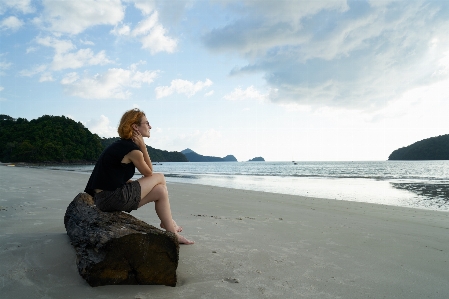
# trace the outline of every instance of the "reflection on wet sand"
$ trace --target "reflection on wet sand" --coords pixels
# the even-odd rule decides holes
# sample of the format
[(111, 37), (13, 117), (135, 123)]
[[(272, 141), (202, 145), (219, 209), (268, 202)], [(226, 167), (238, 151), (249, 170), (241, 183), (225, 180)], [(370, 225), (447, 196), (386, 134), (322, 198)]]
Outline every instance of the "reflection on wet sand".
[(420, 197), (424, 201), (432, 201), (435, 205), (437, 201), (440, 208), (446, 206), (449, 210), (449, 184), (433, 184), (418, 182), (389, 182), (393, 187), (400, 190), (406, 190), (414, 193)]

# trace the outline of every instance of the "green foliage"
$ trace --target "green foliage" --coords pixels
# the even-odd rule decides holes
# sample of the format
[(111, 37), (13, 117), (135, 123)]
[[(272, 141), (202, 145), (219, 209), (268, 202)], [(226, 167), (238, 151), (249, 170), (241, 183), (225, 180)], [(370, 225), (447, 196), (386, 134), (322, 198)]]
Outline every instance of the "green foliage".
[(388, 159), (389, 160), (449, 160), (449, 134), (433, 137), (416, 142), (409, 146), (400, 148), (392, 152)]
[[(170, 152), (163, 150), (156, 149), (150, 146), (146, 146), (150, 157), (153, 162), (188, 162), (188, 161), (185, 155), (181, 153), (176, 151), (172, 152)], [(115, 138), (102, 138), (101, 141), (103, 148), (105, 148), (112, 144), (114, 142), (120, 138), (116, 137), (113, 137)]]
[(45, 115), (34, 120), (29, 121), (23, 118), (14, 119), (6, 115), (0, 115), (0, 161), (5, 162), (30, 162), (34, 163), (43, 162), (69, 162), (96, 161), (102, 150), (100, 139), (97, 135), (92, 133), (80, 123), (64, 116), (53, 116)]

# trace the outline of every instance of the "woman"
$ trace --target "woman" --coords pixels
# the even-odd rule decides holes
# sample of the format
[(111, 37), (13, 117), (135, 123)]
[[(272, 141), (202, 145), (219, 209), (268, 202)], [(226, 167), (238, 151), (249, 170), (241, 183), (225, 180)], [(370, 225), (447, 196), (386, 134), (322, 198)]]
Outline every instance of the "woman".
[[(191, 244), (195, 243), (178, 234), (183, 230), (172, 219), (167, 187), (164, 175), (160, 173), (153, 173), (153, 168), (143, 137), (150, 137), (150, 131), (151, 127), (144, 113), (138, 109), (133, 109), (128, 111), (122, 116), (118, 130), (119, 135), (121, 139), (115, 142), (103, 151), (96, 164), (84, 191), (93, 196), (96, 206), (101, 210), (106, 212), (117, 211), (131, 212), (150, 202), (155, 202), (155, 210), (161, 221), (161, 227), (175, 234), (180, 244)], [(135, 181), (130, 180), (134, 174), (136, 167), (143, 177)]]

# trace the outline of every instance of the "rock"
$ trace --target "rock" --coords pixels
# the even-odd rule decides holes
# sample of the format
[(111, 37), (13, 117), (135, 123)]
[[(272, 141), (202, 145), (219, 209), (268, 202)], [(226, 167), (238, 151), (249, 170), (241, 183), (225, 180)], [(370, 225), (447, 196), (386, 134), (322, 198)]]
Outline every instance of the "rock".
[(175, 286), (177, 281), (176, 273), (179, 257), (179, 245), (175, 234), (163, 231), (140, 220), (124, 212), (101, 212), (94, 204), (92, 197), (86, 193), (79, 193), (68, 207), (65, 214), (64, 221), (67, 233), (76, 251), (79, 274), (92, 286), (119, 284), (162, 285)]
[(262, 157), (256, 157), (254, 158), (247, 161), (249, 162), (265, 162), (264, 158)]

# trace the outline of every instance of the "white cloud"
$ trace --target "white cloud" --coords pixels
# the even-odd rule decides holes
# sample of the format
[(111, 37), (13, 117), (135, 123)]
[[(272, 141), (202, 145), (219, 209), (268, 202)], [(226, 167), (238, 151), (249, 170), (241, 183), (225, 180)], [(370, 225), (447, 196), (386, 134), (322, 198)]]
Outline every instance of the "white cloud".
[(35, 47), (30, 47), (26, 49), (26, 54), (28, 54), (36, 51), (38, 49)]
[(147, 18), (140, 22), (139, 22), (137, 26), (133, 29), (132, 34), (134, 36), (144, 35), (149, 33), (158, 23), (158, 14), (159, 13), (155, 12)]
[(114, 29), (109, 32), (111, 33), (118, 36), (125, 36), (130, 35), (130, 33), (131, 31), (129, 26), (127, 25), (121, 25), (123, 26), (118, 26), (114, 27)]
[(46, 24), (48, 30), (58, 33), (77, 34), (92, 26), (101, 25), (117, 25), (124, 17), (124, 8), (122, 5), (120, 0), (83, 0), (71, 1), (49, 0), (43, 0), (44, 10), (44, 14), (35, 22), (37, 23)]
[(101, 115), (99, 119), (92, 119), (86, 122), (84, 125), (92, 132), (103, 138), (118, 137), (117, 128), (114, 127), (110, 125), (110, 121), (108, 117)]
[(149, 34), (142, 37), (141, 40), (142, 44), (142, 48), (149, 50), (153, 54), (160, 52), (164, 52), (173, 53), (177, 46), (177, 41), (167, 36), (166, 35), (166, 31), (162, 25), (156, 25), (150, 32)]
[(304, 43), (308, 39), (308, 35), (302, 32), (304, 25), (301, 21), (305, 17), (309, 18), (314, 15), (320, 12), (332, 11), (337, 12), (344, 12), (348, 10), (347, 0), (327, 1), (259, 1), (247, 0), (245, 1), (228, 1), (232, 11), (237, 13), (237, 18), (240, 13), (241, 19), (236, 19), (234, 23), (228, 24), (221, 28), (213, 29), (210, 33), (205, 35), (205, 42), (211, 49), (219, 51), (228, 50), (236, 50), (248, 54), (254, 54), (282, 45), (296, 45)]
[(71, 41), (67, 40), (59, 40), (55, 38), (51, 37), (46, 37), (44, 38), (36, 38), (37, 43), (48, 47), (52, 47), (55, 51), (54, 57), (50, 67), (52, 70), (75, 69), (91, 65), (103, 65), (108, 64), (113, 62), (106, 57), (105, 51), (101, 51), (96, 54), (89, 48), (85, 49), (81, 49), (75, 52), (68, 52), (76, 48)]
[(205, 88), (212, 85), (214, 83), (210, 79), (206, 79), (204, 82), (198, 81), (195, 83), (186, 80), (178, 79), (172, 80), (172, 81), (170, 86), (160, 86), (155, 89), (156, 95), (157, 98), (161, 98), (166, 97), (176, 92), (176, 93), (180, 94), (184, 94), (189, 97), (193, 96), (195, 94)]
[(4, 19), (0, 22), (0, 29), (5, 30), (13, 30), (13, 31), (17, 30), (21, 27), (22, 27), (24, 23), (16, 17), (15, 16), (11, 16)]
[(80, 39), (80, 43), (82, 44), (89, 45), (95, 45), (94, 42), (88, 40), (84, 40)]
[(25, 14), (34, 12), (35, 10), (31, 5), (31, 0), (0, 0), (0, 14), (4, 14), (8, 8)]
[(154, 9), (155, 11), (155, 1), (149, 0), (135, 0), (126, 2), (133, 2), (135, 7), (141, 11), (143, 15), (149, 15)]
[(132, 1), (136, 7), (141, 10), (144, 16), (149, 16), (140, 21), (131, 31), (131, 27), (127, 24), (116, 25), (109, 33), (119, 36), (131, 36), (138, 39), (142, 43), (142, 48), (150, 51), (153, 55), (159, 52), (164, 52), (173, 53), (177, 47), (177, 40), (167, 35), (167, 30), (159, 21), (159, 12), (154, 10), (155, 8), (154, 3), (150, 1)]
[(77, 73), (76, 72), (73, 72), (66, 74), (66, 76), (61, 80), (61, 84), (65, 85), (69, 85), (73, 83), (79, 79), (79, 77)]
[(74, 53), (55, 54), (52, 64), (52, 70), (60, 70), (69, 68), (73, 69), (80, 68), (87, 65), (101, 65), (108, 64), (113, 62), (106, 58), (105, 51), (101, 51), (95, 55), (91, 49), (81, 49)]
[[(447, 127), (448, 122), (445, 113), (449, 107), (449, 94), (445, 91), (449, 85), (449, 78), (426, 86), (416, 87), (405, 92), (396, 99), (388, 103), (385, 108), (374, 114), (370, 115), (370, 121), (377, 121), (380, 119), (385, 119), (395, 121), (401, 118), (401, 122), (414, 123), (418, 126), (436, 126)], [(444, 115), (444, 117), (438, 117), (438, 114)], [(438, 120), (442, 122), (442, 123), (438, 125)]]
[(23, 70), (19, 72), (19, 75), (22, 76), (26, 77), (30, 77), (43, 72), (47, 70), (47, 66), (45, 65), (37, 65), (32, 68), (27, 70)]
[(208, 92), (203, 96), (207, 97), (212, 96), (214, 94), (214, 90), (212, 90)]
[[(238, 53), (247, 61), (247, 65), (232, 70), (230, 74), (262, 73), (271, 90), (269, 97), (273, 102), (317, 106), (347, 107), (352, 109), (373, 110), (382, 108), (387, 102), (399, 96), (404, 92), (418, 86), (442, 80), (449, 76), (448, 66), (449, 40), (446, 35), (449, 29), (448, 8), (438, 1), (384, 1), (381, 6), (378, 1), (373, 1), (361, 11), (358, 2), (334, 1), (261, 1), (240, 1), (238, 13), (240, 14), (223, 26), (210, 30), (204, 37), (204, 43), (212, 51), (229, 51)], [(235, 10), (235, 1), (226, 1)]]
[(70, 40), (59, 40), (53, 37), (47, 37), (43, 38), (39, 37), (37, 39), (36, 37), (36, 42), (41, 45), (54, 48), (55, 52), (58, 53), (65, 53), (71, 50), (76, 48)]
[(128, 69), (116, 68), (108, 69), (104, 74), (97, 74), (91, 77), (86, 76), (80, 79), (76, 73), (71, 73), (62, 79), (61, 83), (64, 87), (65, 92), (73, 96), (90, 99), (109, 99), (113, 98), (118, 99), (127, 99), (132, 95), (130, 88), (140, 88), (143, 83), (151, 84), (158, 75), (158, 71), (147, 71), (141, 72), (136, 70), (135, 66), (133, 66)]
[(47, 72), (42, 74), (39, 80), (39, 82), (48, 82), (55, 81), (54, 78), (53, 78), (51, 73), (50, 73)]
[(12, 64), (12, 63), (1, 61), (0, 62), (0, 70), (6, 70), (10, 68)]
[(159, 12), (155, 11), (147, 18), (142, 21), (132, 30), (131, 35), (139, 38), (142, 44), (142, 49), (147, 49), (153, 54), (160, 52), (166, 52), (170, 53), (174, 52), (177, 46), (177, 42), (175, 39), (171, 38), (166, 35), (166, 30), (158, 21), (158, 13)]
[[(6, 101), (6, 99), (1, 97), (0, 98), (0, 102), (5, 101)], [(4, 89), (4, 87), (2, 86), (0, 86), (0, 91), (1, 93)]]
[(251, 86), (244, 90), (243, 90), (239, 87), (240, 88), (235, 88), (234, 91), (229, 94), (228, 94), (223, 97), (224, 99), (233, 101), (240, 100), (253, 100), (262, 101), (262, 102), (267, 100), (269, 94), (263, 94), (258, 91), (254, 86)]

